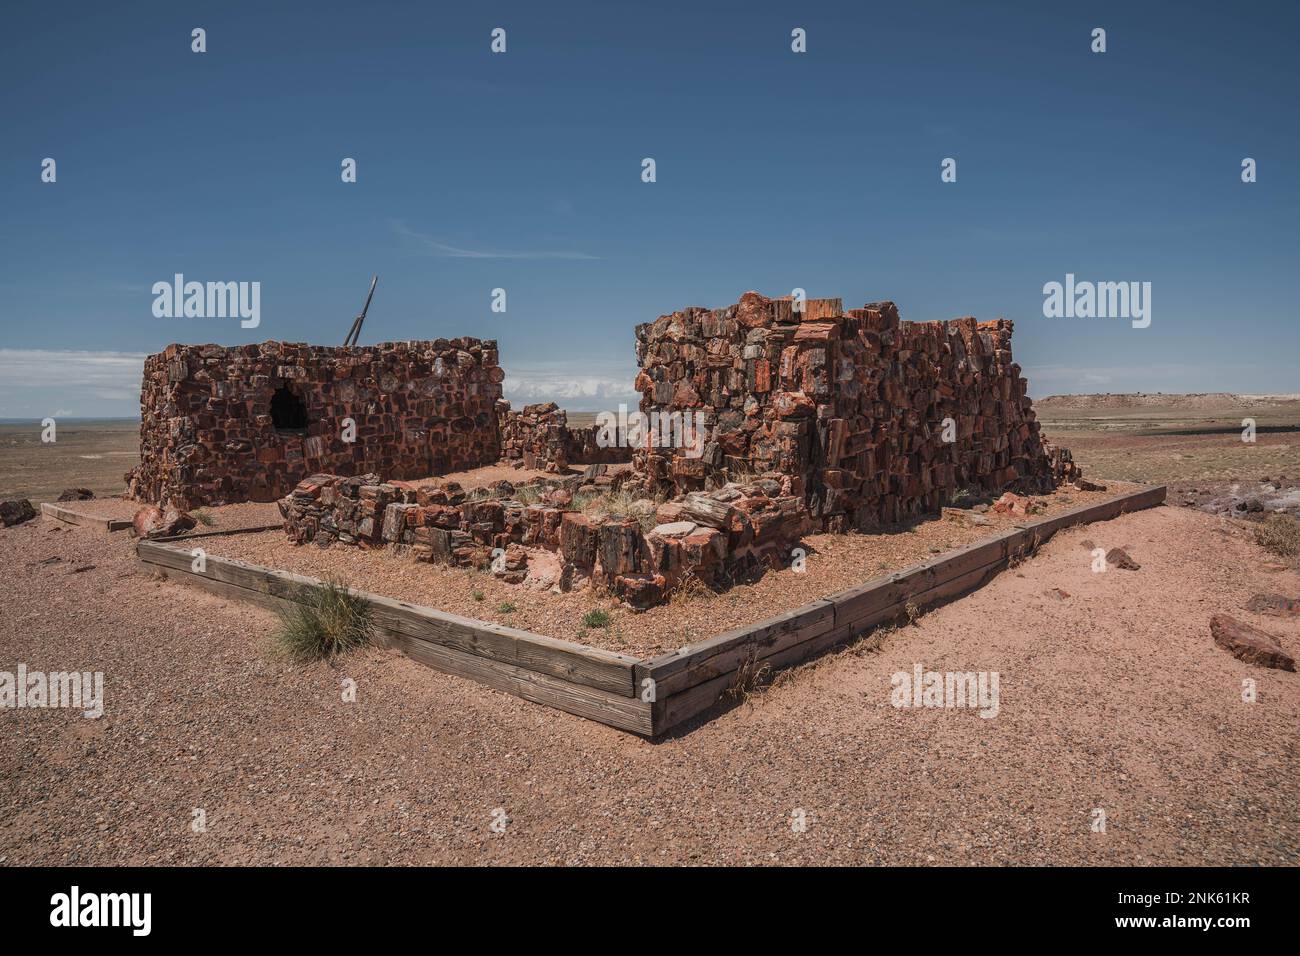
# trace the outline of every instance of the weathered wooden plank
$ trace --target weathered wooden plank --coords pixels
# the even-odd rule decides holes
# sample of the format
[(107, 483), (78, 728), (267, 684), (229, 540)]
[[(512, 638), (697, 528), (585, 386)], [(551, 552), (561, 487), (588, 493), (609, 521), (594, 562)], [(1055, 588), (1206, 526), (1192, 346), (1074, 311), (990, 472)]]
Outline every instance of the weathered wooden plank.
[(206, 576), (192, 573), (187, 568), (183, 570), (148, 561), (142, 557), (138, 558), (145, 567), (155, 571), (176, 582), (195, 586), (227, 599), (249, 602), (273, 611), (288, 607), (293, 603), (289, 600), (272, 596), (263, 592), (235, 585)]
[(471, 679), (519, 697), (640, 734), (649, 735), (653, 732), (651, 705), (637, 698), (563, 680), (540, 672), (494, 660), (400, 633), (393, 638), (402, 652), (413, 659), (437, 670)]
[(539, 671), (572, 682), (600, 688), (628, 697), (634, 696), (633, 673), (637, 658), (496, 624), (465, 618), (435, 609), (411, 604), (376, 595), (369, 595), (368, 600), (376, 623), (395, 633), (418, 638), (473, 654)]
[(147, 540), (137, 541), (137, 554), (144, 560), (165, 567), (291, 600), (302, 600), (302, 592), (313, 590), (322, 583), (317, 579), (205, 553), (205, 569), (202, 573), (193, 571), (194, 549), (206, 550), (199, 543), (192, 548), (175, 543), (163, 543)]
[(635, 683), (639, 688), (646, 677), (654, 680), (656, 698), (662, 698), (735, 669), (743, 660), (751, 656), (762, 658), (785, 647), (800, 643), (834, 627), (834, 606), (827, 601), (818, 600), (760, 622), (731, 629), (690, 646), (686, 653), (670, 652), (637, 665)]
[(283, 523), (281, 523), (243, 527), (211, 531), (193, 532), (176, 535), (158, 537), (147, 539), (154, 542), (175, 543), (191, 540), (219, 537), (224, 537), (278, 530), (283, 529)]
[[(863, 634), (880, 624), (905, 617), (908, 603), (913, 603), (920, 608), (974, 590), (1007, 565), (1007, 559), (1003, 558), (981, 568), (969, 570), (962, 575), (887, 607), (877, 609), (870, 617), (858, 619), (824, 632), (800, 643), (757, 657), (756, 662), (774, 671), (805, 661)], [(686, 688), (656, 702), (654, 713), (655, 734), (659, 735), (676, 725), (706, 710), (722, 699), (736, 681), (737, 673), (734, 669), (704, 682)]]
[(44, 502), (40, 504), (42, 514), (60, 521), (74, 525), (91, 527), (106, 532), (113, 532), (130, 528), (132, 524), (131, 520), (121, 519), (115, 519), (78, 512), (53, 503)]
[[(631, 696), (561, 679), (523, 667), (480, 656), (379, 625), (375, 642), (380, 646), (396, 649), (420, 663), (446, 673), (467, 678), (513, 695), (626, 730), (646, 735), (652, 732), (651, 705)], [(244, 587), (211, 576), (190, 571), (188, 562), (183, 569), (140, 558), (143, 562), (168, 576), (227, 598), (251, 602), (273, 610), (287, 606), (292, 602), (257, 589)]]
[(653, 735), (657, 736), (711, 707), (724, 696), (735, 681), (735, 672), (731, 671), (656, 701), (653, 708)]
[(1007, 556), (1009, 546), (1020, 533), (1013, 530), (908, 567), (892, 574), (881, 576), (859, 585), (828, 596), (826, 600), (836, 605), (836, 626), (847, 623), (858, 617), (867, 617), (880, 609), (904, 601), (910, 596), (932, 587), (949, 577), (960, 575), (973, 568), (980, 567)]
[[(1165, 499), (1165, 487), (1159, 486), (1072, 510), (1051, 518), (1043, 519), (830, 596), (823, 602), (834, 609), (830, 626), (822, 625), (806, 633), (786, 631), (788, 639), (764, 643), (744, 640), (745, 628), (734, 629), (692, 647), (687, 655), (668, 653), (641, 663), (636, 670), (637, 685), (646, 677), (654, 678), (657, 698), (654, 710), (656, 735), (714, 705), (734, 683), (736, 668), (749, 656), (775, 670), (805, 660), (887, 621), (904, 617), (909, 603), (920, 609), (970, 592), (988, 581), (1020, 554), (1041, 545), (1058, 530), (1078, 523), (1111, 518), (1123, 513), (1157, 505)], [(771, 622), (751, 626), (760, 630)]]
[[(629, 697), (634, 695), (633, 669), (638, 660), (630, 656), (544, 636), (488, 622), (484, 622), (354, 589), (369, 604), (376, 625), (397, 634), (410, 636), (540, 672), (574, 683), (583, 684)], [(320, 580), (208, 554), (202, 575), (193, 571), (193, 549), (174, 542), (139, 541), (136, 548), (141, 558), (164, 567), (246, 589), (299, 601), (303, 591), (320, 587)]]

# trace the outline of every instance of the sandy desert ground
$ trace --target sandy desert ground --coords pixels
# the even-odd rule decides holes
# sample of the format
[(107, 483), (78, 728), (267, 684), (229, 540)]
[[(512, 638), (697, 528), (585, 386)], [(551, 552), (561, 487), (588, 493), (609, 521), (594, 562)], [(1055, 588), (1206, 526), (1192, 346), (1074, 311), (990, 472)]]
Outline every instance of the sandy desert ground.
[[(1256, 590), (1300, 594), (1300, 575), (1273, 562), (1240, 530), (1192, 509), (1166, 506), (1062, 533), (1017, 570), (891, 634), (877, 653), (850, 648), (785, 676), (749, 700), (656, 743), (498, 693), (374, 649), (305, 668), (279, 659), (268, 636), (272, 614), (151, 578), (134, 564), (129, 540), (41, 519), (0, 536), (11, 601), (0, 628), (2, 658), (35, 668), (103, 670), (107, 712), (97, 721), (56, 710), (8, 711), (0, 719), (0, 858), (11, 863), (1121, 863), (1294, 864), (1300, 851), (1296, 733), (1300, 691), (1295, 674), (1245, 665), (1214, 645), (1206, 624), (1211, 613), (1224, 610), (1278, 633), (1292, 655), (1300, 649), (1300, 628), (1242, 611)], [(896, 709), (890, 705), (891, 674), (924, 668), (1000, 672), (1000, 713), (988, 720), (969, 710)], [(1094, 575), (1083, 540), (1125, 546), (1143, 567)], [(499, 807), (511, 818), (504, 834), (489, 829)], [(359, 684), (356, 703), (341, 700), (345, 677)], [(1106, 812), (1106, 833), (1090, 829), (1095, 808)], [(190, 829), (195, 809), (206, 811), (206, 833)], [(1242, 701), (1245, 679), (1256, 681), (1258, 700)], [(790, 827), (795, 810), (806, 812), (806, 832)]]
[[(0, 667), (99, 670), (105, 673), (106, 714), (94, 721), (57, 709), (0, 713), (0, 863), (267, 863), (1296, 864), (1300, 846), (1297, 674), (1246, 665), (1213, 644), (1209, 616), (1224, 611), (1276, 634), (1293, 657), (1300, 649), (1300, 622), (1245, 610), (1256, 592), (1300, 596), (1300, 572), (1255, 545), (1248, 521), (1208, 514), (1171, 496), (1169, 505), (1057, 534), (1037, 555), (970, 596), (923, 615), (917, 622), (785, 673), (745, 701), (722, 707), (654, 742), (514, 698), (374, 649), (311, 666), (285, 662), (269, 638), (275, 615), (154, 578), (136, 564), (130, 539), (40, 519), (0, 532), (0, 558), (10, 598), (0, 624)], [(1295, 478), (1300, 470), (1294, 431), (1264, 433), (1245, 451), (1235, 434), (1180, 446), (1185, 436), (1153, 433), (1149, 422), (1117, 436), (1082, 426), (1078, 435), (1099, 435), (1095, 451), (1068, 440), (1092, 477), (1151, 480), (1172, 461), (1206, 468), (1192, 483)], [(894, 708), (890, 676), (919, 664), (929, 671), (998, 671), (1001, 709), (991, 720), (965, 709)], [(1093, 574), (1087, 543), (1127, 549), (1142, 568)], [(357, 681), (357, 701), (342, 700), (344, 679)], [(1133, 465), (1112, 475), (1093, 459)], [(192, 829), (196, 809), (205, 813), (206, 832)], [(1243, 681), (1252, 681), (1258, 698), (1243, 701)], [(1092, 829), (1098, 809), (1106, 813), (1105, 833)]]

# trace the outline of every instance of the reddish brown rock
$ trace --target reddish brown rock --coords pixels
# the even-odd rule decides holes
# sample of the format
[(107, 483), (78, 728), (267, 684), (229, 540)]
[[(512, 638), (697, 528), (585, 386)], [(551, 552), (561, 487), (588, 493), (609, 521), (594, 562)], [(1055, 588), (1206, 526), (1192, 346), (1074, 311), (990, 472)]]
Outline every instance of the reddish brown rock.
[(38, 513), (29, 499), (17, 499), (8, 501), (0, 502), (0, 527), (10, 527), (22, 523), (36, 517)]
[(1106, 554), (1105, 558), (1107, 565), (1113, 567), (1125, 570), (1140, 570), (1140, 566), (1123, 548), (1113, 548)]
[(1210, 627), (1215, 642), (1241, 660), (1258, 666), (1295, 671), (1295, 660), (1285, 652), (1275, 637), (1263, 631), (1223, 614), (1216, 614), (1211, 618)]
[(138, 510), (133, 518), (133, 529), (138, 538), (154, 538), (178, 535), (193, 528), (198, 523), (193, 516), (172, 506), (161, 508), (154, 506), (147, 506)]
[(1031, 504), (1029, 498), (1010, 492), (1006, 492), (992, 504), (992, 510), (996, 513), (1007, 513), (1019, 516), (1028, 516)]
[(598, 529), (587, 516), (573, 512), (563, 514), (560, 529), (560, 553), (565, 561), (589, 573), (595, 565), (599, 536)]
[(1294, 618), (1300, 615), (1300, 599), (1291, 599), (1279, 594), (1255, 594), (1247, 603), (1247, 610), (1257, 613), (1284, 618)]

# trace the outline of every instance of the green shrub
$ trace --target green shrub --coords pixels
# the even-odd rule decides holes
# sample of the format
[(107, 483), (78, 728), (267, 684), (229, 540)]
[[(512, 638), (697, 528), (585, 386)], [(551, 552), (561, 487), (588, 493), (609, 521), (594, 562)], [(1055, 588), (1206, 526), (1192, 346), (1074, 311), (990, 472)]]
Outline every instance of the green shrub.
[(517, 609), (516, 605), (510, 602), (504, 602), (498, 606), (497, 611), (503, 614), (509, 614), (515, 612)]
[(582, 623), (585, 628), (608, 628), (612, 622), (612, 618), (610, 614), (604, 610), (600, 609), (594, 609), (585, 613), (582, 618)]
[(342, 581), (329, 580), (310, 590), (305, 603), (293, 603), (277, 612), (281, 623), (275, 635), (278, 644), (291, 659), (302, 662), (323, 659), (367, 643), (373, 635), (370, 608), (364, 599), (352, 593)]

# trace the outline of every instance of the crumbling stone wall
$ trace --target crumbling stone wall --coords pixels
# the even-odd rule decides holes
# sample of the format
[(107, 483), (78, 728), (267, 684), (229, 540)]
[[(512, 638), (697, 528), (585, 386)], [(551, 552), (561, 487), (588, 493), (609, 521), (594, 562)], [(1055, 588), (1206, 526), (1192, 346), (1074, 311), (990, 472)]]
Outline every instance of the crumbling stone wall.
[[(1067, 451), (1044, 441), (1010, 348), (1010, 321), (902, 323), (892, 302), (875, 303), (845, 312), (839, 299), (810, 300), (797, 312), (789, 299), (769, 299), (751, 291), (726, 310), (687, 309), (636, 328), (642, 413), (703, 421), (703, 439), (689, 449), (658, 446), (656, 423), (646, 422), (630, 470), (606, 473), (603, 465), (527, 488), (500, 481), (489, 494), (466, 495), (457, 485), (398, 482), (390, 470), (352, 479), (321, 473), (302, 482), (279, 503), (291, 540), (389, 547), (429, 562), (488, 567), (499, 548), (494, 572), (517, 584), (531, 575), (529, 547), (559, 556), (558, 589), (595, 582), (636, 609), (653, 606), (689, 579), (715, 586), (788, 563), (791, 547), (809, 530), (867, 529), (938, 509), (953, 492), (1044, 491), (1081, 475)], [(552, 403), (528, 406), (516, 414), (504, 400), (496, 405), (503, 459), (562, 473), (579, 458), (579, 446), (607, 450), (596, 429), (569, 430), (565, 413)], [(574, 496), (612, 490), (653, 510), (653, 521), (617, 516), (591, 517)], [(608, 453), (623, 456), (632, 451), (618, 441)]]
[(498, 402), (498, 419), (501, 427), (502, 459), (520, 467), (563, 473), (573, 464), (607, 464), (626, 463), (632, 461), (633, 449), (618, 439), (619, 430), (606, 430), (605, 441), (601, 438), (602, 430), (596, 426), (569, 427), (566, 412), (552, 402), (529, 405), (516, 412), (506, 400)]
[[(800, 312), (790, 299), (770, 299), (752, 291), (726, 309), (689, 308), (636, 327), (642, 412), (703, 412), (706, 429), (703, 454), (692, 458), (678, 449), (649, 449), (635, 459), (650, 484), (676, 492), (707, 487), (731, 475), (775, 473), (790, 479), (816, 521), (826, 530), (868, 529), (916, 514), (937, 512), (944, 496), (962, 488), (986, 492), (1013, 486), (1039, 491), (1079, 475), (1067, 452), (1043, 441), (1019, 367), (1011, 358), (1011, 321), (977, 322), (973, 317), (944, 322), (903, 323), (891, 301), (845, 311), (839, 299), (808, 299)], [(953, 425), (945, 442), (945, 418)]]
[(566, 591), (595, 583), (639, 611), (654, 606), (689, 578), (713, 586), (785, 565), (791, 547), (808, 528), (808, 514), (801, 499), (782, 494), (781, 483), (770, 480), (730, 484), (706, 493), (692, 493), (660, 506), (651, 523), (620, 515), (590, 516), (577, 509), (583, 495), (597, 495), (615, 488), (630, 473), (608, 476), (598, 464), (590, 474), (512, 484), (503, 480), (469, 495), (457, 483), (438, 480), (424, 482), (384, 481), (377, 475), (346, 477), (319, 473), (303, 480), (278, 503), (287, 535), (293, 543), (386, 548), (424, 562), (489, 570), (511, 583), (521, 583), (533, 573), (529, 549), (553, 552), (559, 559), (554, 576), (536, 583)]
[[(207, 504), (274, 500), (290, 492), (305, 475), (327, 471), (348, 475), (378, 472), (390, 478), (424, 477), (493, 463), (501, 456), (496, 410), (503, 378), (495, 341), (459, 338), (346, 348), (271, 341), (249, 346), (175, 345), (146, 359), (142, 387), (141, 464), (127, 475), (129, 498), (190, 508)], [(355, 422), (355, 441), (345, 441), (345, 419)]]
[(521, 467), (559, 473), (566, 471), (569, 465), (569, 437), (566, 412), (552, 402), (529, 405), (516, 412), (507, 401), (502, 400), (498, 405), (503, 460), (517, 462)]

